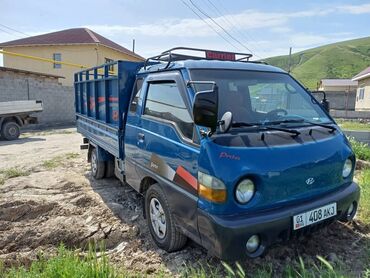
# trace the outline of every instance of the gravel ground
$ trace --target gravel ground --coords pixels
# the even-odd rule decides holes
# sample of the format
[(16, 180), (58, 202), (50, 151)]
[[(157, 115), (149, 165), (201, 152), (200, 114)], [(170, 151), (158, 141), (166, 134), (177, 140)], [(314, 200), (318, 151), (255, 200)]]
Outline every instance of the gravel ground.
[[(97, 181), (90, 176), (89, 167), (86, 161), (86, 151), (80, 151), (79, 146), (83, 139), (73, 128), (55, 131), (24, 134), (21, 139), (12, 142), (0, 141), (0, 172), (14, 167), (20, 172), (20, 176), (7, 179), (0, 187), (0, 258), (6, 266), (17, 265), (29, 265), (41, 252), (47, 255), (54, 254), (57, 246), (62, 242), (68, 247), (85, 249), (90, 242), (105, 241), (107, 251), (112, 261), (129, 269), (149, 274), (161, 272), (179, 276), (184, 266), (199, 267), (199, 265), (208, 266), (212, 269), (222, 269), (220, 261), (207, 256), (207, 251), (190, 241), (184, 250), (169, 254), (155, 246), (151, 238), (142, 215), (142, 197), (126, 185), (122, 185), (117, 179), (105, 179)], [(276, 276), (280, 276), (287, 266), (294, 263), (300, 255), (307, 264), (316, 260), (316, 254), (326, 258), (334, 264), (341, 262), (348, 266), (354, 274), (360, 274), (364, 267), (365, 245), (370, 243), (370, 232), (361, 228), (361, 224), (355, 223), (349, 224), (335, 223), (313, 235), (275, 246), (262, 258), (242, 262), (248, 273), (267, 267)]]

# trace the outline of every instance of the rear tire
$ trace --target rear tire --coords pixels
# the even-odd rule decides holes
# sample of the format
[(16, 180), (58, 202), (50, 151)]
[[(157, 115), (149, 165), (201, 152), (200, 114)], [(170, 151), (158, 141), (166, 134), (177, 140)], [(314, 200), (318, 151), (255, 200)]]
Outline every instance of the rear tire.
[(93, 148), (91, 152), (91, 170), (92, 176), (96, 179), (101, 179), (104, 177), (105, 171), (105, 161), (99, 160), (98, 155), (96, 148)]
[(20, 135), (20, 127), (17, 123), (13, 122), (5, 122), (7, 123), (3, 124), (1, 131), (1, 137), (5, 139), (6, 140), (13, 140), (17, 139)]
[(158, 184), (153, 184), (147, 191), (145, 197), (145, 210), (147, 222), (151, 235), (157, 246), (163, 249), (168, 252), (176, 251), (182, 248), (186, 244), (187, 238), (176, 226), (172, 215), (170, 209), (168, 201), (166, 196), (161, 188)]
[(115, 173), (115, 165), (114, 160), (108, 160), (110, 161), (106, 161), (105, 177), (108, 178), (114, 177)]

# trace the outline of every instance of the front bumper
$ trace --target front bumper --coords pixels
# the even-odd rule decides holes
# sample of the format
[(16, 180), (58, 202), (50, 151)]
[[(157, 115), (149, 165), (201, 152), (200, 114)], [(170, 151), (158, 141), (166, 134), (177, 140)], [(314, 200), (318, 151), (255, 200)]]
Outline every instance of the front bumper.
[[(262, 255), (268, 247), (275, 243), (288, 240), (314, 231), (336, 220), (346, 216), (346, 212), (352, 202), (358, 203), (360, 195), (360, 190), (358, 185), (353, 182), (348, 186), (340, 190), (313, 201), (274, 210), (253, 214), (253, 216), (226, 216), (212, 215), (198, 208), (198, 226), (202, 244), (209, 252), (209, 254), (226, 261), (233, 261), (248, 257), (256, 257)], [(333, 202), (337, 202), (337, 215), (333, 217), (295, 231), (293, 231), (293, 227), (292, 220), (294, 215), (326, 205)], [(246, 243), (251, 236), (256, 234), (260, 235), (261, 241), (260, 249), (251, 254), (246, 251)]]

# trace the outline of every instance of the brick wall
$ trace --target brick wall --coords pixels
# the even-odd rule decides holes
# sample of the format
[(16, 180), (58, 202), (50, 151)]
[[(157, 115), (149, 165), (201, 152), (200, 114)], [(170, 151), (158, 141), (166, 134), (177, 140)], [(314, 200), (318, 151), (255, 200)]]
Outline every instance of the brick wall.
[(22, 100), (43, 100), (43, 112), (35, 114), (38, 118), (40, 124), (67, 124), (75, 121), (74, 106), (74, 91), (73, 87), (66, 86), (62, 86), (55, 77), (48, 77), (35, 74), (17, 72), (13, 71), (6, 71), (0, 70), (0, 102)]

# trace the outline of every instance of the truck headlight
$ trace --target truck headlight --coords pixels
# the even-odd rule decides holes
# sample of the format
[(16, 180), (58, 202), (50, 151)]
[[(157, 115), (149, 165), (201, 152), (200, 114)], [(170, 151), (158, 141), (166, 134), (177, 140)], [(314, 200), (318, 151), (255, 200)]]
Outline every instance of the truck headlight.
[(212, 176), (199, 171), (198, 174), (198, 192), (199, 196), (212, 202), (221, 203), (226, 201), (226, 187), (223, 182), (215, 177)]
[(353, 164), (352, 160), (348, 158), (345, 162), (343, 167), (342, 174), (343, 178), (347, 178), (351, 173), (353, 168)]
[(244, 179), (237, 185), (235, 194), (236, 196), (237, 201), (242, 204), (245, 204), (251, 200), (255, 192), (255, 187), (253, 181), (249, 179)]

